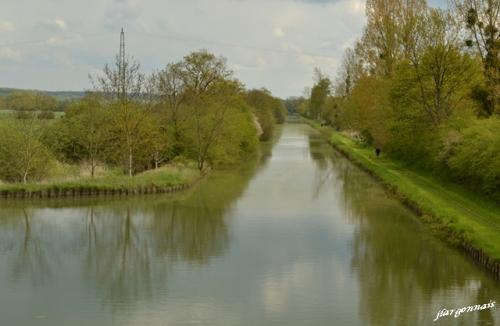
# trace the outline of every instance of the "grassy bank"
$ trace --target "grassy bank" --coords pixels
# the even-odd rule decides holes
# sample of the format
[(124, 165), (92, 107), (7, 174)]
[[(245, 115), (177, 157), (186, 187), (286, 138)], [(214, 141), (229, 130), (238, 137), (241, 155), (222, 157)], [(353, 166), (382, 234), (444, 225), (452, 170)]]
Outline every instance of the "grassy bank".
[(202, 176), (198, 170), (193, 166), (187, 165), (177, 165), (175, 166), (167, 166), (154, 170), (144, 172), (131, 177), (124, 175), (109, 175), (92, 178), (88, 177), (62, 181), (50, 181), (39, 183), (31, 183), (27, 184), (17, 183), (13, 184), (9, 183), (0, 183), (0, 197), (15, 198), (43, 198), (48, 197), (71, 196), (126, 194), (134, 194), (153, 193), (170, 192), (186, 188), (195, 182)]
[(341, 133), (334, 131), (330, 128), (322, 128), (314, 122), (309, 122), (313, 127), (320, 129), (330, 137), (331, 144), (351, 160), (380, 181), (398, 198), (417, 213), (432, 230), (451, 244), (461, 247), (483, 265), (500, 277), (500, 205), (460, 186), (440, 179), (435, 176), (414, 170), (383, 155), (377, 158), (372, 148), (360, 143)]

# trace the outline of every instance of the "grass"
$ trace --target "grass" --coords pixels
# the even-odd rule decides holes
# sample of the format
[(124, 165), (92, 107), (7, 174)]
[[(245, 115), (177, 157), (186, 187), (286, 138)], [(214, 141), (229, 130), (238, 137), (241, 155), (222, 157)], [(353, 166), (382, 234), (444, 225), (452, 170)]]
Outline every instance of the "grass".
[(199, 171), (193, 166), (189, 165), (171, 165), (162, 167), (158, 169), (144, 172), (131, 177), (123, 174), (118, 174), (115, 172), (93, 178), (86, 177), (68, 180), (58, 180), (36, 183), (30, 183), (26, 184), (18, 183), (0, 183), (0, 193), (30, 192), (34, 192), (54, 190), (62, 191), (71, 190), (88, 190), (92, 191), (115, 190), (126, 190), (137, 189), (143, 187), (166, 187), (190, 184), (200, 177)]
[(399, 162), (383, 156), (377, 158), (373, 149), (362, 144), (341, 133), (332, 131), (331, 138), (332, 145), (341, 151), (353, 161), (367, 170), (381, 181), (403, 201), (416, 210), (423, 216), (423, 220), (429, 224), (433, 230), (446, 238), (450, 243), (464, 247), (469, 245), (484, 252), (487, 256), (497, 261), (500, 261), (500, 205), (476, 193), (470, 191), (459, 185), (442, 180), (435, 176), (414, 170)]

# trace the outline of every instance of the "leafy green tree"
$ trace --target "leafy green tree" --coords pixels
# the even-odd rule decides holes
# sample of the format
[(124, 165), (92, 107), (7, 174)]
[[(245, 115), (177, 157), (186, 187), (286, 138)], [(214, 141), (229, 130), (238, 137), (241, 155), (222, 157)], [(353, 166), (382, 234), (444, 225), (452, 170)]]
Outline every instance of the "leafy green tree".
[(424, 14), (427, 9), (425, 0), (412, 0), (408, 1), (396, 0), (368, 0), (366, 3), (366, 11), (367, 23), (363, 33), (362, 41), (358, 48), (359, 52), (363, 58), (369, 72), (387, 76), (391, 76), (396, 63), (400, 60), (406, 58), (411, 51), (417, 41), (415, 38), (419, 36), (415, 28), (416, 18)]
[(153, 115), (139, 103), (129, 101), (126, 103), (116, 102), (109, 107), (109, 135), (108, 156), (113, 163), (123, 164), (129, 176), (131, 176), (140, 170), (144, 169), (153, 156), (155, 149), (153, 142), (157, 130), (155, 129), (156, 125), (153, 119)]
[(154, 80), (155, 88), (154, 92), (159, 103), (158, 104), (160, 111), (165, 113), (165, 120), (162, 126), (166, 133), (171, 135), (172, 150), (174, 155), (179, 155), (185, 152), (183, 135), (183, 131), (186, 125), (186, 121), (192, 116), (191, 106), (187, 105), (188, 101), (188, 95), (183, 61), (178, 63), (170, 64), (154, 76)]
[(475, 61), (468, 55), (460, 52), (458, 41), (459, 30), (450, 12), (431, 9), (426, 20), (426, 31), (427, 46), (421, 55), (413, 57), (411, 61), (401, 63), (397, 75), (394, 79), (394, 98), (398, 107), (404, 107), (398, 104), (401, 98), (406, 105), (413, 105), (407, 101), (409, 100), (417, 104), (425, 115), (427, 123), (435, 125), (440, 123), (451, 115), (453, 111), (461, 107), (471, 95), (471, 91), (480, 81), (480, 71)]
[(54, 161), (52, 156), (47, 147), (43, 144), (42, 140), (44, 133), (44, 127), (33, 115), (30, 119), (17, 120), (5, 119), (0, 121), (0, 165), (3, 167), (0, 170), (0, 179), (7, 181), (28, 183), (26, 182), (40, 180), (49, 174)]
[(223, 138), (224, 131), (229, 129), (228, 125), (235, 110), (238, 110), (241, 104), (243, 89), (240, 83), (232, 78), (232, 73), (227, 66), (225, 59), (214, 55), (206, 51), (198, 51), (186, 56), (180, 66), (188, 109), (191, 114), (191, 118), (187, 123), (187, 136), (190, 140), (190, 150), (194, 157), (200, 170), (204, 169), (208, 161), (214, 161), (213, 150), (217, 145), (232, 140)]
[(467, 47), (474, 48), (481, 59), (483, 66), (483, 72), (487, 82), (480, 97), (483, 103), (483, 113), (488, 116), (495, 112), (499, 112), (500, 100), (500, 6), (500, 2), (496, 0), (455, 0), (454, 4), (469, 34), (466, 40)]
[(331, 83), (330, 79), (323, 75), (319, 69), (315, 69), (315, 83), (312, 89), (311, 88), (311, 93), (309, 103), (309, 116), (314, 119), (320, 118), (321, 109), (325, 102), (331, 91)]
[(272, 136), (274, 131), (275, 123), (275, 118), (274, 109), (275, 105), (280, 105), (276, 103), (276, 99), (272, 97), (271, 93), (266, 89), (254, 89), (247, 92), (245, 98), (247, 103), (249, 104), (252, 109), (253, 114), (255, 114), (256, 118), (261, 130), (260, 140), (265, 141), (269, 140)]
[(75, 103), (69, 108), (65, 121), (67, 125), (69, 133), (68, 137), (73, 138), (78, 147), (82, 149), (82, 153), (86, 159), (90, 167), (90, 171), (91, 177), (94, 177), (97, 166), (106, 159), (106, 148), (109, 144), (109, 132), (110, 116), (99, 99), (89, 93), (85, 98), (80, 101)]

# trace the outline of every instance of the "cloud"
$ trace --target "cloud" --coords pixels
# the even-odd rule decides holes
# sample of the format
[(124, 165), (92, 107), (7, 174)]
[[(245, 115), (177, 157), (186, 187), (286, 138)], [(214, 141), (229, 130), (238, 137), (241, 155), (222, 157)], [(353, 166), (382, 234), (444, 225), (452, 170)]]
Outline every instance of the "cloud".
[(12, 31), (14, 30), (14, 26), (11, 22), (7, 21), (4, 21), (0, 20), (0, 32), (7, 32)]
[(65, 31), (67, 28), (67, 24), (64, 20), (60, 19), (51, 19), (44, 21), (42, 24), (50, 29), (54, 30)]
[(18, 50), (13, 49), (9, 47), (0, 47), (0, 60), (16, 61), (20, 61), (21, 59), (21, 52)]
[(308, 3), (315, 4), (327, 4), (336, 3), (340, 1), (341, 0), (295, 0), (295, 1)]
[(278, 38), (282, 38), (285, 34), (282, 28), (280, 27), (275, 27), (273, 31), (273, 35)]
[[(99, 69), (113, 60), (118, 51), (120, 28), (125, 27), (126, 53), (139, 60), (146, 74), (169, 63), (177, 61), (192, 51), (207, 49), (215, 54), (226, 57), (237, 78), (250, 88), (267, 88), (280, 97), (300, 95), (305, 86), (311, 86), (313, 68), (317, 66), (331, 76), (342, 57), (345, 44), (350, 44), (360, 35), (364, 19), (363, 0), (192, 0), (149, 0), (146, 4), (138, 0), (89, 0), (77, 2), (71, 1), (37, 0), (26, 9), (21, 1), (8, 1), (1, 11), (7, 17), (16, 17), (15, 28), (0, 21), (0, 30), (7, 28), (12, 32), (2, 34), (2, 44), (10, 44), (11, 48), (3, 51), (3, 57), (14, 58), (18, 62), (9, 62), (8, 66), (17, 69), (15, 74), (3, 69), (0, 75), (0, 84), (14, 87), (47, 89), (51, 90), (66, 89), (82, 90), (90, 87), (87, 75), (94, 69)], [(61, 59), (72, 64), (62, 67)], [(46, 78), (47, 73), (54, 77)]]

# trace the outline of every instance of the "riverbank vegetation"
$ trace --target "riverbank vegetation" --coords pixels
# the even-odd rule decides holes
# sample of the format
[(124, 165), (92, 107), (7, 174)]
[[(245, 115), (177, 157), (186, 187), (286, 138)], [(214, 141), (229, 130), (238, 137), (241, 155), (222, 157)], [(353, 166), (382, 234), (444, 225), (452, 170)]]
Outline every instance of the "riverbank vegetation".
[[(224, 58), (215, 56), (205, 50), (188, 54), (179, 62), (168, 64), (165, 68), (147, 76), (141, 72), (140, 65), (135, 60), (117, 58), (114, 64), (106, 65), (102, 73), (91, 78), (94, 89), (79, 100), (72, 100), (65, 110), (65, 114), (55, 119), (43, 119), (38, 111), (46, 112), (37, 103), (46, 98), (42, 93), (11, 93), (5, 101), (10, 109), (24, 114), (3, 115), (0, 119), (0, 173), (0, 190), (43, 188), (92, 187), (96, 188), (136, 186), (157, 181), (163, 184), (188, 183), (194, 170), (199, 175), (210, 168), (236, 164), (257, 152), (259, 139), (266, 140), (271, 137), (275, 124), (284, 122), (284, 103), (270, 94), (267, 90), (247, 90), (233, 75)], [(101, 171), (113, 171), (112, 175)]]
[(414, 168), (446, 178), (496, 200), (500, 199), (500, 102), (500, 43), (499, 20), (500, 2), (484, 0), (458, 0), (448, 9), (431, 8), (422, 0), (408, 2), (397, 0), (386, 1), (368, 0), (366, 7), (367, 22), (361, 37), (352, 47), (347, 49), (335, 79), (331, 79), (318, 70), (315, 74), (314, 84), (308, 96), (297, 105), (303, 115), (340, 130), (348, 131), (352, 137), (381, 150), (383, 154)]
[(458, 184), (411, 167), (403, 162), (387, 157), (376, 157), (371, 147), (365, 143), (354, 139), (349, 134), (335, 131), (330, 127), (321, 127), (319, 123), (310, 122), (314, 127), (325, 132), (330, 138), (331, 144), (350, 159), (379, 180), (401, 200), (422, 217), (423, 221), (429, 225), (436, 234), (451, 244), (469, 250), (475, 249), (485, 254), (483, 262), (496, 273), (500, 273), (499, 264), (493, 261), (500, 261), (500, 238), (498, 234), (500, 230), (500, 205), (476, 192), (470, 190)]
[(422, 0), (408, 2), (397, 0), (386, 1), (368, 0), (366, 7), (367, 22), (362, 36), (352, 47), (347, 49), (336, 79), (331, 79), (318, 69), (315, 73), (313, 86), (307, 96), (295, 102), (295, 107), (302, 115), (315, 120), (314, 125), (318, 128), (326, 127), (333, 145), (381, 181), (447, 240), (464, 248), (477, 260), (496, 274), (500, 274), (500, 208), (498, 204), (500, 197), (500, 64), (499, 1), (456, 0), (449, 9), (431, 8)]

